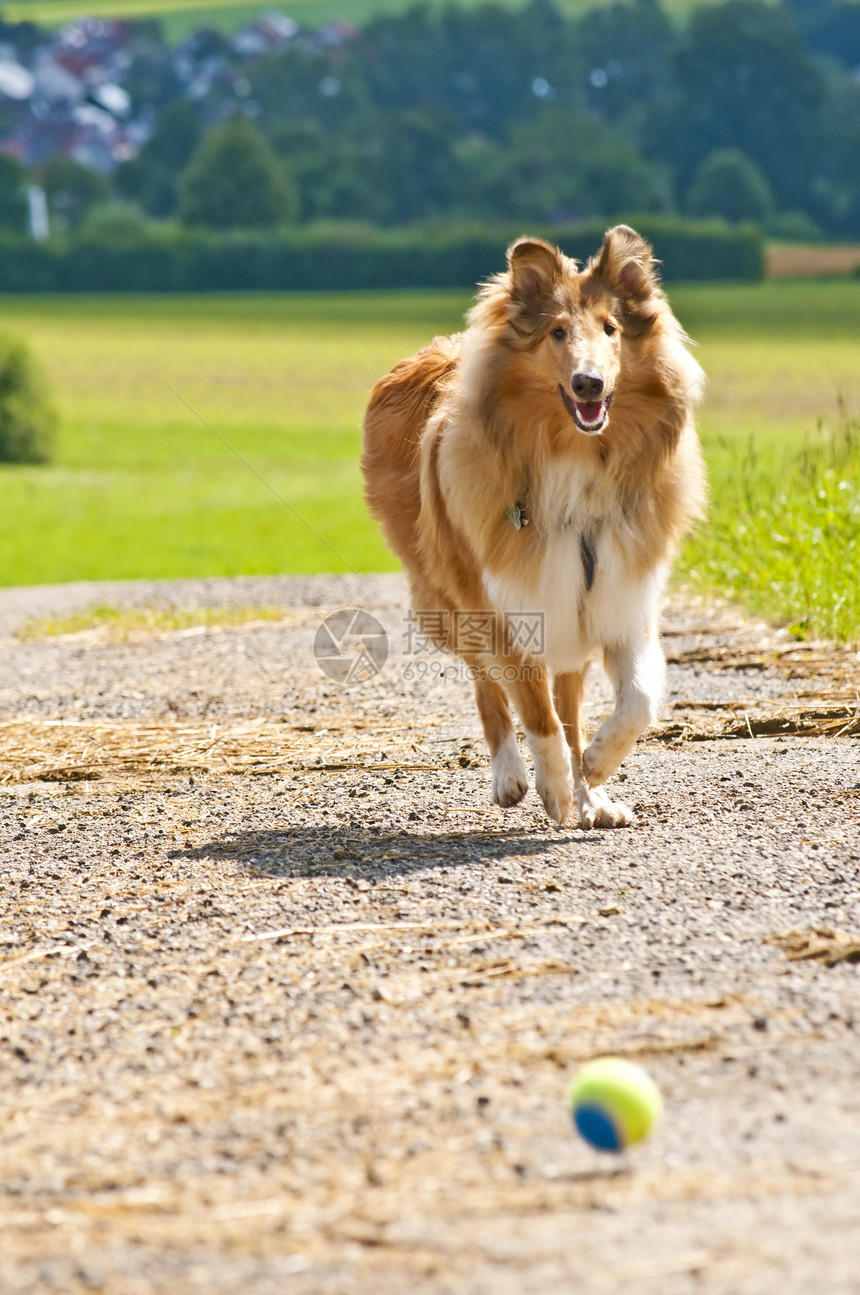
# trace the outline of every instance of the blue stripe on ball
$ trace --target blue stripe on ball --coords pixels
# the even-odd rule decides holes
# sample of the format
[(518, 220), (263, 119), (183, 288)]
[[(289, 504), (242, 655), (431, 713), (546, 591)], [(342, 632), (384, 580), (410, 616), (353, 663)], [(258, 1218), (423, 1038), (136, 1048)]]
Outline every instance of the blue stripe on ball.
[(611, 1151), (621, 1151), (623, 1143), (616, 1128), (604, 1111), (599, 1107), (583, 1104), (576, 1107), (573, 1113), (576, 1126), (582, 1137), (597, 1149)]

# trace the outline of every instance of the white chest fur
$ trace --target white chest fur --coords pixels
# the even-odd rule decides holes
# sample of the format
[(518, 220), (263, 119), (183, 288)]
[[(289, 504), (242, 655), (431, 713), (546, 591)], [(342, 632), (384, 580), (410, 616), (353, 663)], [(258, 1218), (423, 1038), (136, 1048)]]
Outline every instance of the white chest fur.
[(544, 489), (537, 513), (554, 520), (540, 540), (540, 522), (523, 532), (523, 557), (498, 574), (484, 572), (484, 584), (493, 606), (511, 616), (542, 620), (545, 662), (554, 673), (580, 669), (606, 646), (632, 644), (646, 635), (655, 618), (667, 573), (661, 564), (642, 576), (631, 560), (639, 542), (621, 513), (599, 511), (601, 502), (571, 471), (547, 474), (550, 486)]

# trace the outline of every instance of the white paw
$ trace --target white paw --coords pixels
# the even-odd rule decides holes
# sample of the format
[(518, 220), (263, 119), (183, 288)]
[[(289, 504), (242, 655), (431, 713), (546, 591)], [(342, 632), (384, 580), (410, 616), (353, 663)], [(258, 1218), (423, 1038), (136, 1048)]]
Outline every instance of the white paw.
[(536, 789), (550, 818), (558, 824), (563, 823), (570, 813), (573, 803), (573, 789), (569, 749), (560, 730), (555, 734), (542, 738), (526, 735), (534, 761)]
[(603, 738), (598, 734), (586, 750), (583, 757), (583, 774), (590, 787), (599, 787), (615, 773), (633, 743), (619, 744)]
[(581, 825), (584, 829), (621, 827), (630, 825), (633, 819), (632, 810), (622, 801), (612, 801), (602, 786), (591, 788), (581, 785), (576, 789), (576, 801), (580, 816)]
[(495, 803), (504, 808), (510, 807), (519, 803), (527, 793), (529, 785), (527, 772), (520, 755), (515, 736), (511, 732), (492, 760), (492, 796)]

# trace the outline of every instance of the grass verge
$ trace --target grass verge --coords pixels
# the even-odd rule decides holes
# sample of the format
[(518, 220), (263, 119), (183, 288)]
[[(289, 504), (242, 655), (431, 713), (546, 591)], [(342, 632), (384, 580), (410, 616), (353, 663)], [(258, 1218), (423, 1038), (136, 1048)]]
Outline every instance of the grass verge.
[(819, 426), (816, 437), (808, 437), (801, 447), (777, 454), (763, 452), (752, 438), (743, 448), (729, 445), (721, 456), (712, 456), (711, 481), (713, 504), (710, 522), (686, 543), (679, 569), (699, 592), (717, 591), (787, 626), (796, 638), (827, 637), (848, 642), (860, 640), (860, 482), (856, 471), (860, 455), (860, 424), (845, 417), (834, 430)]
[(27, 622), (15, 636), (23, 642), (101, 630), (101, 635), (107, 642), (126, 642), (140, 635), (175, 632), (189, 629), (222, 628), (284, 620), (284, 609), (273, 607), (221, 608), (203, 608), (193, 609), (146, 607), (123, 608), (102, 605), (62, 618), (35, 618)]

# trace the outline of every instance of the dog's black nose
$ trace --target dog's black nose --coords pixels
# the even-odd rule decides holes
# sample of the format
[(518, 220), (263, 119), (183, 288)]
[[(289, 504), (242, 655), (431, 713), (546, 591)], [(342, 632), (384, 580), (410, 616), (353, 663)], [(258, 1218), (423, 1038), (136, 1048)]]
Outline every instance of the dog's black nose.
[(572, 384), (572, 389), (575, 397), (580, 400), (587, 401), (598, 399), (603, 395), (605, 384), (602, 375), (593, 371), (582, 371), (573, 375)]

